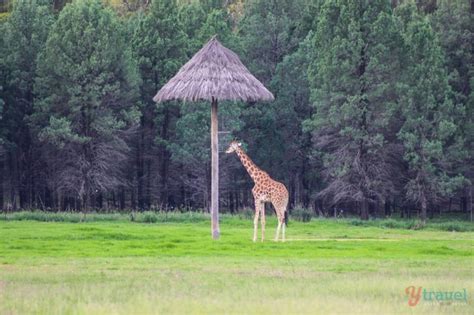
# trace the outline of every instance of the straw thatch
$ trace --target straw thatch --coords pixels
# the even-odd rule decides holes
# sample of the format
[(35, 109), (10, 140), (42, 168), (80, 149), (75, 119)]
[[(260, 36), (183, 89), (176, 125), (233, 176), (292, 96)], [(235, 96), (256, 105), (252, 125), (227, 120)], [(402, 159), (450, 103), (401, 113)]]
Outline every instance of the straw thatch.
[(255, 78), (242, 63), (236, 54), (222, 45), (214, 36), (204, 47), (193, 56), (166, 85), (163, 86), (153, 99), (155, 102), (159, 102), (171, 100), (181, 100), (188, 101), (207, 100), (211, 101), (213, 98), (219, 100), (238, 100), (249, 101), (270, 100), (274, 99), (272, 93), (267, 90), (262, 83)]

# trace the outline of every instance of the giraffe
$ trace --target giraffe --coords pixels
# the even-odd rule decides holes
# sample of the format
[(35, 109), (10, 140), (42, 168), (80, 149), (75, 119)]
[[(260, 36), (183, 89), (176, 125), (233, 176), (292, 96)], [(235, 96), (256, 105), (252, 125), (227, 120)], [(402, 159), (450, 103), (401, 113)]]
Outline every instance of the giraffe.
[(252, 188), (252, 193), (254, 197), (255, 205), (254, 230), (253, 241), (257, 241), (257, 235), (259, 215), (261, 215), (261, 228), (262, 230), (261, 241), (264, 242), (265, 226), (265, 217), (264, 204), (267, 202), (271, 202), (275, 209), (278, 220), (278, 224), (275, 236), (275, 241), (278, 241), (280, 232), (282, 232), (282, 241), (285, 241), (285, 230), (288, 217), (287, 208), (289, 196), (288, 190), (286, 188), (283, 184), (274, 180), (264, 171), (258, 168), (243, 150), (240, 142), (232, 141), (226, 151), (226, 153), (236, 152), (241, 162), (256, 185)]

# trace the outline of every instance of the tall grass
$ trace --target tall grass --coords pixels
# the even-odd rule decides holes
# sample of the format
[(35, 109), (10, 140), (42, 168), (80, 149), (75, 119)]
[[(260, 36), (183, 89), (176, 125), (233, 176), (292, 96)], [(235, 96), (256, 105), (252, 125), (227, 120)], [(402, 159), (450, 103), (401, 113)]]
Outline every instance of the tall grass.
[(162, 211), (156, 212), (151, 211), (122, 213), (118, 212), (112, 213), (102, 213), (92, 212), (88, 213), (74, 212), (56, 212), (34, 211), (22, 211), (18, 212), (12, 212), (0, 214), (0, 221), (23, 221), (60, 222), (69, 222), (73, 223), (84, 222), (97, 222), (120, 221), (129, 221), (141, 223), (181, 222), (186, 223), (205, 221), (209, 220), (209, 214), (198, 212), (166, 212)]
[(81, 222), (112, 221), (119, 221), (128, 219), (128, 215), (120, 213), (96, 213), (94, 212), (85, 214), (77, 212), (56, 212), (34, 211), (22, 211), (18, 212), (3, 213), (0, 217), (0, 220), (7, 221), (11, 220), (22, 221), (33, 220), (31, 221), (54, 222), (70, 222), (74, 223)]
[[(174, 212), (158, 211), (130, 212), (98, 213), (94, 212), (85, 213), (79, 212), (56, 212), (34, 211), (20, 211), (18, 212), (5, 212), (0, 215), (0, 221), (26, 221), (57, 222), (69, 222), (73, 223), (84, 222), (97, 222), (120, 221), (128, 221), (142, 223), (153, 223), (176, 222), (188, 223), (208, 221), (210, 217), (208, 213), (200, 212), (186, 212), (172, 211)], [(220, 214), (220, 218), (238, 218), (238, 216), (233, 216), (229, 214)]]
[(366, 221), (358, 219), (346, 220), (350, 225), (357, 226), (377, 227), (381, 228), (398, 229), (408, 229), (415, 230), (424, 229), (445, 231), (458, 232), (474, 232), (474, 223), (466, 221), (453, 220), (445, 219), (442, 220), (438, 219), (432, 222), (428, 221), (425, 225), (421, 224), (420, 221), (411, 219), (382, 219), (368, 220)]
[[(65, 222), (75, 223), (84, 222), (99, 222), (128, 221), (140, 223), (186, 223), (207, 222), (210, 218), (209, 214), (204, 212), (181, 212), (177, 211), (169, 212), (162, 211), (126, 212), (103, 213), (91, 212), (86, 214), (79, 212), (56, 212), (34, 211), (5, 212), (0, 215), (0, 221), (20, 221)], [(316, 218), (313, 220), (337, 222), (351, 226), (370, 227), (376, 227), (384, 229), (394, 229), (417, 230), (422, 229), (457, 232), (474, 232), (474, 223), (468, 221), (452, 220), (448, 218), (430, 220), (427, 224), (423, 225), (418, 221), (413, 219), (377, 219), (364, 221), (359, 219), (339, 219), (335, 220), (330, 218)], [(253, 210), (248, 209), (236, 215), (226, 214), (220, 214), (221, 219), (228, 220), (239, 220), (237, 219), (249, 220), (253, 219)], [(308, 212), (301, 209), (295, 209), (290, 216), (290, 221), (309, 222), (312, 218), (308, 216)]]
[(185, 213), (177, 212), (156, 212), (147, 211), (143, 212), (138, 212), (133, 214), (133, 221), (143, 223), (162, 223), (169, 222), (180, 223), (178, 222), (187, 223), (200, 222), (204, 221), (208, 221), (210, 218), (209, 214), (200, 212), (183, 212)]

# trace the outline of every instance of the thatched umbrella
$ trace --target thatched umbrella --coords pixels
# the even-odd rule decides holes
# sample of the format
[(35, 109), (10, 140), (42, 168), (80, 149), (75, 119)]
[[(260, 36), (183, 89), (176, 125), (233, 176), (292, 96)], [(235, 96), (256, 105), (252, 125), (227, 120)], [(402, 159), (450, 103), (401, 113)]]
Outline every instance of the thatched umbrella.
[(211, 146), (212, 168), (211, 191), (211, 218), (212, 238), (219, 239), (218, 200), (218, 118), (218, 101), (227, 100), (256, 101), (273, 100), (274, 96), (265, 88), (263, 84), (254, 77), (242, 63), (236, 54), (221, 44), (214, 35), (207, 44), (190, 59), (168, 83), (163, 86), (153, 99), (156, 102), (160, 102), (172, 100), (194, 101), (205, 100), (211, 101)]

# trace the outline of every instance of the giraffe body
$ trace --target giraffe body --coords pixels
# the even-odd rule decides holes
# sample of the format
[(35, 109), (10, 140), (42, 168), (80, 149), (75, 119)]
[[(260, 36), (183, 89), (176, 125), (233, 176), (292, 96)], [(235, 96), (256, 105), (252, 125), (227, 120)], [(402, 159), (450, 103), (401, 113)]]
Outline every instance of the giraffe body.
[(252, 190), (252, 193), (254, 197), (255, 205), (254, 228), (254, 235), (253, 239), (255, 242), (257, 238), (258, 222), (260, 215), (261, 217), (262, 241), (264, 240), (265, 228), (265, 203), (269, 202), (273, 204), (278, 220), (278, 224), (275, 237), (275, 241), (278, 241), (280, 232), (282, 230), (282, 241), (285, 241), (285, 231), (286, 225), (285, 221), (287, 214), (287, 208), (289, 196), (288, 191), (285, 186), (281, 183), (272, 179), (266, 172), (258, 168), (243, 150), (241, 147), (241, 143), (233, 141), (226, 152), (229, 153), (236, 152), (242, 163), (253, 180), (255, 184)]

